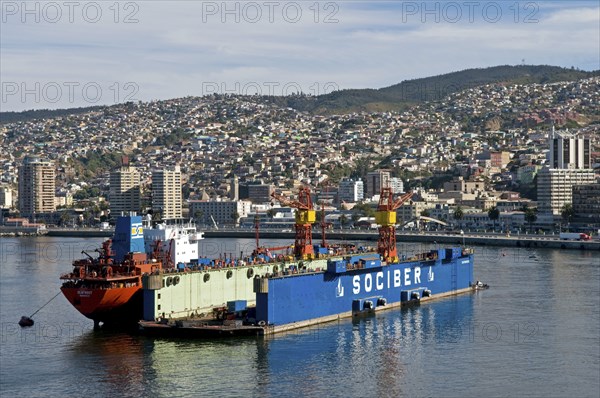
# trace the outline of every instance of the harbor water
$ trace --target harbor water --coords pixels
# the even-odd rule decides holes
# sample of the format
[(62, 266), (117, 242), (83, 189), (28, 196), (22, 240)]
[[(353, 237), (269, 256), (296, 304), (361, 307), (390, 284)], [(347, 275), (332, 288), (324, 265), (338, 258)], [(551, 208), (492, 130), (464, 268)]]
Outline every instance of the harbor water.
[[(600, 253), (573, 250), (475, 247), (475, 278), (489, 284), (491, 289), (384, 312), (361, 319), (346, 319), (281, 335), (271, 339), (253, 338), (208, 341), (147, 338), (131, 332), (94, 331), (92, 321), (82, 317), (61, 294), (35, 315), (33, 327), (21, 329), (17, 324), (22, 315), (29, 316), (59, 292), (59, 274), (70, 271), (72, 259), (82, 257), (81, 250), (94, 251), (103, 239), (25, 237), (0, 239), (0, 397), (99, 396), (130, 396), (185, 397), (189, 396), (384, 397), (418, 396), (468, 397), (481, 396), (598, 397), (600, 393)], [(206, 239), (200, 243), (200, 254), (209, 256), (250, 254), (254, 241), (247, 239)], [(418, 252), (438, 246), (425, 244), (399, 244), (400, 252)], [(291, 242), (273, 240), (262, 242), (268, 246), (279, 246)]]

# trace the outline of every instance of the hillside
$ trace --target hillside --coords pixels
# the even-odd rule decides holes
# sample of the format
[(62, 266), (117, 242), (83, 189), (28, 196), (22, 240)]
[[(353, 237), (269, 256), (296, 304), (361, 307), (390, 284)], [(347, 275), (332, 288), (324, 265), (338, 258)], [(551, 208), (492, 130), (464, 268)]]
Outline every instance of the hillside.
[[(358, 111), (377, 112), (393, 110), (404, 110), (410, 106), (429, 101), (439, 100), (450, 94), (470, 88), (493, 83), (511, 84), (550, 83), (561, 81), (573, 81), (600, 75), (600, 70), (590, 72), (553, 66), (540, 65), (538, 66), (528, 65), (510, 66), (506, 65), (486, 68), (471, 69), (430, 77), (404, 81), (397, 84), (379, 89), (351, 89), (336, 91), (329, 94), (317, 96), (297, 95), (273, 97), (264, 95), (263, 100), (284, 107), (288, 107), (317, 114), (340, 114)], [(0, 112), (0, 124), (77, 114), (107, 108), (100, 106), (53, 110), (32, 110), (20, 112)]]
[(0, 124), (38, 119), (53, 118), (63, 116), (80, 114), (99, 110), (105, 108), (102, 106), (93, 106), (89, 107), (85, 107), (61, 109), (52, 110), (46, 109), (30, 110), (19, 112), (0, 112)]
[(402, 110), (409, 106), (428, 101), (440, 100), (450, 94), (470, 88), (492, 83), (511, 84), (551, 83), (562, 81), (573, 81), (600, 75), (600, 70), (589, 72), (552, 66), (539, 65), (510, 66), (506, 65), (487, 68), (470, 69), (431, 77), (404, 81), (398, 84), (379, 89), (343, 90), (315, 97), (287, 97), (277, 98), (277, 102), (296, 109), (316, 113), (347, 113), (353, 111), (369, 111)]

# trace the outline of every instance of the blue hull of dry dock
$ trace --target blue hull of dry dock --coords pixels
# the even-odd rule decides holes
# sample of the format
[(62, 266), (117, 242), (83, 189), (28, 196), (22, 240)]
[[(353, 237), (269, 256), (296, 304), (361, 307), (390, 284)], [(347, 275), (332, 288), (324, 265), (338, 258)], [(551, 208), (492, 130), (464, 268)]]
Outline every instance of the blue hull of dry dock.
[(346, 270), (346, 264), (333, 262), (329, 262), (327, 272), (302, 274), (255, 280), (255, 290), (257, 294), (256, 319), (270, 325), (278, 326), (299, 324), (298, 327), (341, 314), (358, 313), (375, 310), (379, 308), (430, 296), (442, 295), (467, 289), (474, 285), (473, 274), (473, 255), (456, 248), (439, 251), (438, 258), (434, 260), (408, 261), (382, 266), (380, 261), (370, 259), (362, 262), (363, 268)]

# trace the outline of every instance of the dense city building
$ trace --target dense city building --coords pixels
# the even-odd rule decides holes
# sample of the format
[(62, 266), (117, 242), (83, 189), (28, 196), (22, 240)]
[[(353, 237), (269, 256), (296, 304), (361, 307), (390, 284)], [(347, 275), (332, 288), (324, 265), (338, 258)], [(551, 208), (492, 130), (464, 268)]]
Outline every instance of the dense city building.
[(215, 222), (217, 225), (226, 224), (237, 224), (240, 218), (247, 217), (250, 212), (252, 202), (244, 200), (234, 201), (216, 201), (194, 200), (189, 200), (189, 206), (190, 216), (194, 217), (196, 221), (206, 225), (213, 225)]
[(154, 213), (158, 213), (163, 220), (181, 219), (183, 215), (182, 212), (182, 177), (179, 165), (172, 168), (167, 168), (152, 171), (152, 209)]
[(540, 213), (551, 213), (555, 215), (560, 215), (564, 205), (573, 203), (572, 193), (574, 186), (588, 184), (592, 184), (596, 182), (596, 177), (593, 170), (587, 169), (552, 169), (544, 168), (538, 174), (538, 209)]
[(118, 216), (131, 212), (141, 212), (140, 174), (136, 168), (129, 165), (125, 159), (121, 168), (110, 172), (110, 188), (109, 195), (111, 219), (114, 221)]
[(510, 152), (504, 151), (499, 151), (497, 152), (490, 152), (489, 156), (490, 158), (491, 163), (491, 167), (501, 168), (499, 169), (505, 168), (508, 164), (510, 160)]
[(592, 184), (586, 184), (573, 186), (572, 191), (572, 198), (573, 200), (572, 204), (575, 217), (580, 221), (594, 223), (600, 223), (600, 183), (596, 183)]
[(53, 163), (49, 161), (43, 160), (38, 157), (28, 157), (24, 158), (23, 162), (19, 170), (19, 179), (18, 183), (19, 189), (19, 208), (21, 216), (31, 218), (37, 213), (48, 213), (56, 210), (55, 203), (55, 167)]
[(379, 195), (382, 187), (389, 187), (391, 175), (389, 170), (380, 169), (372, 172), (367, 173), (366, 178), (366, 198), (371, 198), (376, 195)]
[(485, 182), (476, 180), (477, 181), (466, 180), (462, 177), (457, 177), (451, 181), (443, 183), (443, 187), (444, 191), (449, 192), (457, 192), (468, 193), (472, 194), (477, 192), (485, 190)]
[(517, 171), (517, 181), (522, 184), (529, 184), (533, 183), (534, 179), (541, 167), (540, 165), (530, 164), (519, 167)]
[[(107, 166), (113, 168), (116, 154), (127, 153), (139, 173), (143, 196), (140, 204), (150, 203), (152, 191), (144, 189), (150, 181), (153, 169), (176, 164), (181, 165), (183, 199), (250, 199), (256, 204), (273, 202), (269, 194), (275, 189), (293, 198), (298, 185), (311, 186), (316, 203), (337, 204), (344, 195), (344, 177), (363, 175), (363, 200), (376, 198), (385, 182), (397, 193), (401, 192), (399, 175), (413, 188), (428, 187), (418, 200), (433, 203), (487, 208), (496, 203), (500, 192), (519, 190), (525, 198), (533, 199), (533, 189), (539, 167), (550, 167), (549, 139), (556, 148), (556, 167), (600, 167), (599, 124), (596, 104), (600, 101), (599, 77), (575, 81), (541, 84), (490, 84), (459, 91), (442, 100), (419, 104), (403, 111), (379, 112), (352, 112), (330, 115), (314, 115), (256, 97), (238, 96), (190, 97), (148, 102), (137, 102), (106, 107), (102, 112), (92, 111), (65, 116), (26, 120), (0, 125), (0, 141), (5, 149), (0, 155), (0, 182), (10, 187), (16, 197), (18, 182), (18, 170), (24, 156), (31, 155), (51, 159), (56, 168), (55, 206), (71, 206), (85, 210), (86, 223), (94, 223), (106, 216), (103, 201), (108, 198), (114, 216), (122, 211), (114, 209)], [(347, 203), (360, 201), (357, 185), (352, 187)], [(434, 191), (442, 182), (461, 175), (464, 182), (454, 182)], [(557, 131), (552, 137), (547, 125), (557, 124)], [(572, 141), (563, 130), (575, 127)], [(508, 203), (502, 210), (515, 209), (515, 203)], [(125, 210), (140, 211), (136, 203)]]
[(394, 194), (404, 193), (404, 185), (402, 179), (397, 177), (391, 177), (390, 179), (389, 186)]
[(12, 207), (13, 203), (13, 197), (11, 188), (7, 186), (0, 186), (0, 208), (8, 209)]
[(232, 201), (236, 201), (239, 200), (239, 180), (237, 176), (234, 176), (231, 180), (230, 189), (230, 193), (229, 197)]
[(338, 194), (339, 202), (357, 202), (363, 200), (364, 196), (364, 183), (360, 180), (356, 180), (348, 178), (344, 178), (339, 182)]
[(553, 129), (549, 137), (549, 151), (548, 155), (549, 161), (549, 167), (553, 169), (591, 169), (592, 165), (591, 160), (591, 143), (590, 139), (565, 132), (555, 132)]
[(247, 199), (254, 203), (265, 203), (271, 201), (271, 194), (273, 191), (273, 185), (269, 184), (256, 183), (252, 182), (253, 183), (239, 184), (239, 199)]

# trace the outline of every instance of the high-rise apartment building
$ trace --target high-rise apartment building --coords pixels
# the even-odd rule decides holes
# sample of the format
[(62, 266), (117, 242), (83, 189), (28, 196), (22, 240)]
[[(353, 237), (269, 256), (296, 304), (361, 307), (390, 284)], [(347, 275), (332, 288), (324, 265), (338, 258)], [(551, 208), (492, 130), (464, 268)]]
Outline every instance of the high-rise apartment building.
[(119, 215), (131, 212), (141, 212), (141, 206), (140, 179), (140, 174), (135, 167), (130, 166), (125, 158), (122, 167), (110, 173), (110, 186), (109, 195), (111, 218), (114, 221)]
[(20, 212), (23, 217), (31, 217), (38, 213), (48, 213), (56, 210), (55, 203), (55, 169), (53, 163), (36, 157), (28, 156), (24, 158), (23, 163), (19, 169), (19, 179), (18, 183), (19, 191), (19, 208)]
[(586, 184), (592, 184), (596, 182), (596, 178), (593, 169), (552, 169), (544, 168), (538, 174), (538, 208), (540, 213), (551, 213), (555, 215), (560, 215), (564, 205), (573, 202), (572, 194), (574, 186)]
[(577, 185), (573, 187), (573, 200), (572, 204), (575, 215), (575, 217), (582, 221), (593, 222), (600, 222), (600, 182), (593, 184)]
[(573, 203), (573, 187), (580, 185), (596, 183), (596, 178), (594, 172), (591, 168), (591, 144), (590, 139), (563, 132), (555, 132), (553, 128), (549, 138), (548, 166), (538, 173), (538, 208), (541, 213), (550, 213), (556, 216), (560, 215), (564, 205)]
[(375, 195), (379, 195), (382, 187), (389, 187), (391, 175), (389, 170), (380, 169), (372, 172), (369, 172), (366, 177), (366, 197), (369, 198), (373, 197)]
[(348, 178), (343, 178), (339, 184), (338, 196), (340, 202), (356, 202), (360, 201), (364, 199), (364, 186), (362, 180), (355, 180)]
[(391, 177), (390, 180), (389, 186), (391, 189), (393, 194), (397, 194), (405, 192), (404, 191), (404, 187), (402, 179), (397, 177)]
[(158, 212), (163, 220), (178, 219), (182, 218), (182, 181), (181, 172), (179, 166), (175, 166), (174, 168), (168, 169), (152, 170), (152, 208), (155, 213)]
[(549, 141), (548, 165), (550, 169), (591, 169), (592, 162), (591, 155), (591, 139), (564, 132), (556, 132), (552, 131), (550, 134)]

